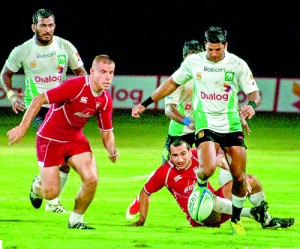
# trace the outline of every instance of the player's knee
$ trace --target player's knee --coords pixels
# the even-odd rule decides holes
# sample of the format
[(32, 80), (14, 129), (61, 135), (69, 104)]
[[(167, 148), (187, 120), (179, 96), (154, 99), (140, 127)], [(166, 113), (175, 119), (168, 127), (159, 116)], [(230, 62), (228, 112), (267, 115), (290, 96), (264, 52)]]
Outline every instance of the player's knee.
[(44, 197), (45, 199), (50, 200), (54, 199), (55, 198), (59, 195), (59, 188), (45, 188), (43, 189)]
[(211, 165), (212, 166), (208, 165), (203, 167), (202, 167), (200, 171), (199, 172), (202, 176), (202, 177), (206, 179), (210, 177), (214, 174), (216, 168)]
[(97, 175), (93, 175), (91, 176), (84, 181), (84, 184), (87, 188), (92, 189), (96, 189), (99, 180)]

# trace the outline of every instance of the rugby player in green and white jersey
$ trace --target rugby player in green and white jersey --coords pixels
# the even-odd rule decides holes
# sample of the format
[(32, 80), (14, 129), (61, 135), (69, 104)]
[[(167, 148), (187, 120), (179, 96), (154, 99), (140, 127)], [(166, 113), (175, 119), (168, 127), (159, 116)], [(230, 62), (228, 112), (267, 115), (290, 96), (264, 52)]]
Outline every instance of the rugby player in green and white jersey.
[[(261, 96), (258, 87), (250, 69), (246, 62), (237, 56), (227, 51), (227, 31), (220, 27), (211, 26), (206, 30), (204, 42), (206, 51), (198, 54), (193, 54), (187, 57), (182, 63), (179, 69), (174, 72), (171, 76), (152, 93), (150, 97), (132, 109), (132, 117), (139, 118), (141, 113), (145, 111), (148, 105), (161, 99), (167, 96), (177, 89), (179, 85), (187, 83), (190, 80), (194, 80), (193, 102), (196, 136), (196, 143), (199, 153), (200, 166), (197, 174), (199, 187), (206, 187), (208, 178), (213, 175), (216, 169), (216, 146), (220, 146), (231, 159), (230, 170), (233, 176), (232, 197), (232, 213), (230, 225), (233, 234), (242, 236), (246, 234), (244, 229), (240, 220), (241, 211), (245, 203), (247, 191), (246, 176), (246, 146), (244, 142), (244, 137), (242, 125), (240, 117), (247, 119), (251, 119), (255, 114), (255, 109), (261, 102)], [(247, 95), (249, 101), (246, 105), (239, 107), (238, 93), (241, 89)]]
[[(75, 46), (69, 41), (58, 36), (54, 36), (54, 32), (56, 27), (54, 14), (48, 9), (43, 8), (36, 11), (32, 17), (32, 24), (31, 26), (34, 36), (20, 45), (15, 47), (10, 53), (1, 72), (1, 81), (7, 96), (11, 103), (14, 112), (23, 111), (28, 108), (33, 98), (39, 94), (44, 92), (57, 86), (65, 80), (68, 68), (72, 70), (75, 75), (87, 75), (84, 65)], [(22, 67), (25, 78), (25, 94), (15, 92), (12, 83), (12, 78)], [(58, 213), (66, 213), (67, 211), (60, 203), (59, 198), (46, 201), (45, 211)], [(45, 104), (32, 122), (32, 126), (37, 130), (43, 121), (45, 116), (50, 106)], [(65, 185), (69, 174), (70, 168), (66, 163), (60, 166), (60, 195)]]
[[(168, 118), (170, 118), (170, 122), (163, 153), (162, 158), (162, 163), (166, 162), (169, 158), (169, 146), (175, 139), (179, 137), (188, 143), (192, 148), (195, 144), (195, 130), (193, 114), (192, 106), (192, 102), (193, 84), (192, 80), (187, 83), (179, 87), (172, 93), (165, 98), (165, 113)], [(204, 51), (204, 47), (196, 40), (191, 40), (185, 42), (182, 50), (183, 60), (189, 55), (198, 53)]]

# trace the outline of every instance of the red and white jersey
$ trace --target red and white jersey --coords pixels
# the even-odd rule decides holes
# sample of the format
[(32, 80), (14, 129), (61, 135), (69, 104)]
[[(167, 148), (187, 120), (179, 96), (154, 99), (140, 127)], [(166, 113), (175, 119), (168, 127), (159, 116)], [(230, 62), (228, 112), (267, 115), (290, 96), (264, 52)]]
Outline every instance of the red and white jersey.
[(112, 122), (112, 111), (113, 105), (111, 96), (108, 91), (103, 91), (99, 94), (92, 91), (89, 76), (79, 76), (77, 77), (71, 78), (65, 81), (57, 87), (50, 90), (46, 91), (46, 95), (51, 106), (46, 116), (37, 133), (39, 136), (60, 142), (70, 141), (83, 133), (82, 129), (91, 116), (97, 115), (98, 126), (101, 130), (108, 131), (113, 129)]
[[(155, 193), (164, 187), (166, 187), (176, 200), (181, 209), (186, 213), (188, 213), (187, 205), (189, 196), (193, 190), (195, 185), (197, 182), (196, 175), (196, 171), (199, 165), (197, 154), (197, 150), (192, 149), (192, 161), (191, 165), (183, 170), (178, 170), (175, 165), (170, 162), (170, 160), (166, 162), (156, 170), (153, 173), (149, 178), (144, 187), (145, 192), (149, 194)], [(215, 190), (211, 189), (213, 193)], [(210, 188), (212, 187), (208, 184)]]

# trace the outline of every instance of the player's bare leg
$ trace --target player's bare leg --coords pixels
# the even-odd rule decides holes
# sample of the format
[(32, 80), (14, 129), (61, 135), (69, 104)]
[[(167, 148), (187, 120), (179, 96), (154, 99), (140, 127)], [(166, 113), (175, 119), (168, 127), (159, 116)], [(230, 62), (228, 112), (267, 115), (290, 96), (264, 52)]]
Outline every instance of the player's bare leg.
[(207, 186), (207, 181), (210, 176), (212, 176), (216, 169), (216, 162), (217, 156), (215, 143), (210, 141), (209, 141), (201, 143), (198, 147), (198, 149), (199, 167), (197, 173), (197, 178), (199, 186)]
[(60, 191), (59, 196), (55, 198), (52, 200), (44, 200), (46, 201), (45, 210), (49, 212), (60, 213), (70, 213), (70, 212), (66, 210), (62, 204), (61, 205), (60, 199), (62, 192), (66, 184), (69, 174), (70, 170), (70, 166), (66, 163), (65, 163), (61, 165), (60, 165), (59, 169), (60, 185)]
[(81, 179), (82, 183), (81, 187), (78, 192), (75, 198), (75, 202), (73, 211), (70, 216), (69, 221), (69, 228), (78, 228), (78, 226), (83, 226), (78, 229), (94, 229), (86, 225), (83, 221), (84, 214), (87, 209), (91, 203), (95, 195), (98, 183), (98, 172), (95, 159), (91, 152), (85, 152), (71, 157), (68, 161), (69, 165), (78, 173)]
[(246, 171), (246, 149), (241, 146), (233, 146), (225, 149), (226, 153), (228, 153), (231, 158), (230, 170), (233, 178), (232, 191), (232, 210), (231, 223), (230, 223), (233, 233), (237, 235), (245, 235), (245, 232), (240, 221), (241, 212), (244, 206), (245, 201), (247, 196), (247, 187), (245, 169)]

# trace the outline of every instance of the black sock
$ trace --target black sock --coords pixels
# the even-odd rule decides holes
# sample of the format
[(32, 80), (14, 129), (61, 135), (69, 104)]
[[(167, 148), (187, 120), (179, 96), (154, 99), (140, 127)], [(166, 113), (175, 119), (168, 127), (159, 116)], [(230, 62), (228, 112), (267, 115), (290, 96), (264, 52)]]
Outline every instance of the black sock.
[(240, 221), (240, 216), (242, 209), (243, 208), (238, 208), (232, 205), (232, 212), (231, 221), (235, 223), (238, 221)]

